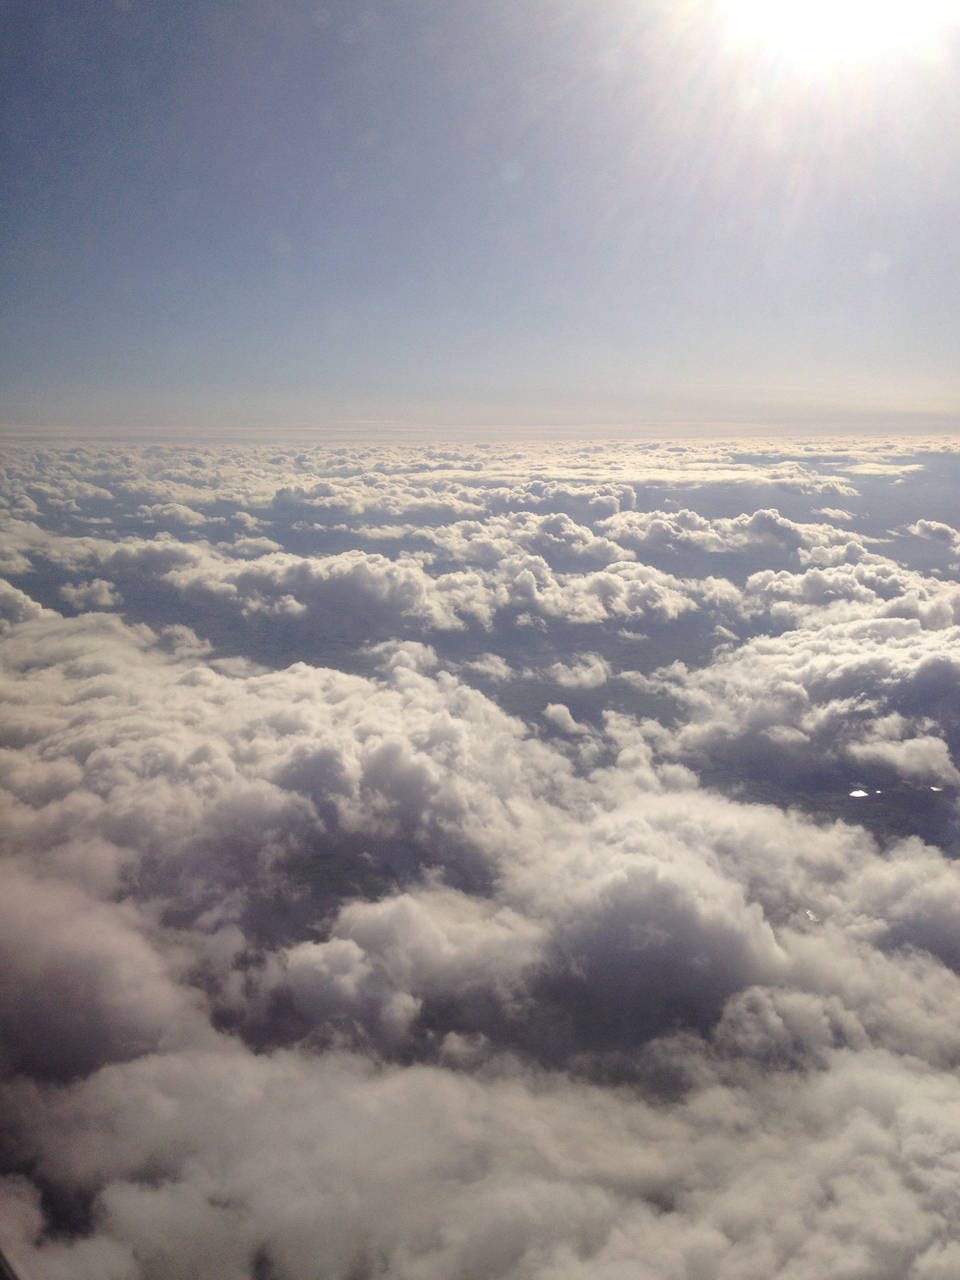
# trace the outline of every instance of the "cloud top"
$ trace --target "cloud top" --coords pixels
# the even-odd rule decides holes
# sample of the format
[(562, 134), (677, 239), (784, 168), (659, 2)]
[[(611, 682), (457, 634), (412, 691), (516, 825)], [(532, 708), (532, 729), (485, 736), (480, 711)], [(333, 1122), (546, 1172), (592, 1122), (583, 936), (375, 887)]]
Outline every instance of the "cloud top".
[(958, 593), (950, 512), (958, 455), (844, 442), (783, 448), (752, 446), (429, 449), (108, 448), (13, 450), (1, 487), (5, 525), (0, 645), (2, 844), (0, 863), (0, 1239), (17, 1267), (41, 1280), (163, 1280), (216, 1273), (227, 1280), (394, 1276), (399, 1280), (660, 1280), (855, 1277), (942, 1280), (957, 1267), (960, 872), (956, 860)]

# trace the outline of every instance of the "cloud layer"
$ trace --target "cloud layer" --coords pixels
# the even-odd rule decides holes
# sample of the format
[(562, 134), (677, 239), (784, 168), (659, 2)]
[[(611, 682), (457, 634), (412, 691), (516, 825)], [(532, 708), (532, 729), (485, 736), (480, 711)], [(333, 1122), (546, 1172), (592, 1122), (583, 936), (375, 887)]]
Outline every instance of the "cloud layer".
[(771, 1280), (948, 1280), (959, 1268), (960, 894), (956, 830), (960, 593), (951, 507), (960, 457), (940, 441), (793, 445), (707, 445), (332, 449), (104, 447), (11, 450), (3, 478), (0, 771), (4, 812), (0, 896), (0, 1240), (27, 1280), (171, 1280), (188, 1275), (279, 1280), (389, 1276), (401, 1280)]

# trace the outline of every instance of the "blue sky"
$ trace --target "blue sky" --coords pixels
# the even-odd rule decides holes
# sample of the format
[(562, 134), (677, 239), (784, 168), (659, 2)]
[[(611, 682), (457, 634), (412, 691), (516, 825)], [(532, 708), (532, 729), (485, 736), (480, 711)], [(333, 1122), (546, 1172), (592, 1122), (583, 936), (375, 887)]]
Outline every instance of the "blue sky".
[(60, 3), (4, 5), (4, 268), (0, 419), (12, 426), (326, 426), (376, 418), (416, 425), (620, 425), (661, 420), (826, 420), (841, 412), (960, 413), (960, 248), (960, 82), (956, 30), (928, 57), (893, 54), (857, 65), (799, 66), (777, 47), (733, 48), (721, 3), (559, 0), (384, 0), (378, 3)]

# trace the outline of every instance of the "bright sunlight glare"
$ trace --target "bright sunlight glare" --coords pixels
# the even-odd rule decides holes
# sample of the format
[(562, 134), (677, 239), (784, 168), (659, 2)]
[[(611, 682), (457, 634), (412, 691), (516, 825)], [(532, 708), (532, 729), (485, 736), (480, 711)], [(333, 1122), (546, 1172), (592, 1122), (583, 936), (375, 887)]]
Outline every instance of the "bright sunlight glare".
[(833, 66), (860, 64), (882, 59), (935, 55), (960, 8), (956, 0), (722, 0), (722, 9), (729, 38), (735, 46), (770, 53), (794, 64)]

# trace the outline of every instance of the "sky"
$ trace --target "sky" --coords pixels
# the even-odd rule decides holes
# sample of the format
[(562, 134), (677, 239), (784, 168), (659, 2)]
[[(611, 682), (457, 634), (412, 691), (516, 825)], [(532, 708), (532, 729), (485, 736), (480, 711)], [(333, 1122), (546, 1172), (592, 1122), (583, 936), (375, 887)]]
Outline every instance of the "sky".
[(536, 428), (722, 421), (813, 424), (890, 413), (953, 425), (960, 407), (958, 341), (960, 56), (955, 18), (919, 39), (834, 58), (827, 26), (801, 57), (795, 33), (736, 26), (734, 0), (386, 0), (368, 5), (307, 0), (180, 3), (4, 0), (3, 17), (4, 253), (0, 416), (6, 427), (61, 430), (496, 426)]
[(871, 435), (858, 438), (454, 444), (58, 441), (8, 443), (0, 485), (0, 1245), (22, 1280), (950, 1280), (960, 1273), (960, 826), (960, 535), (956, 515), (960, 452), (955, 439)]

